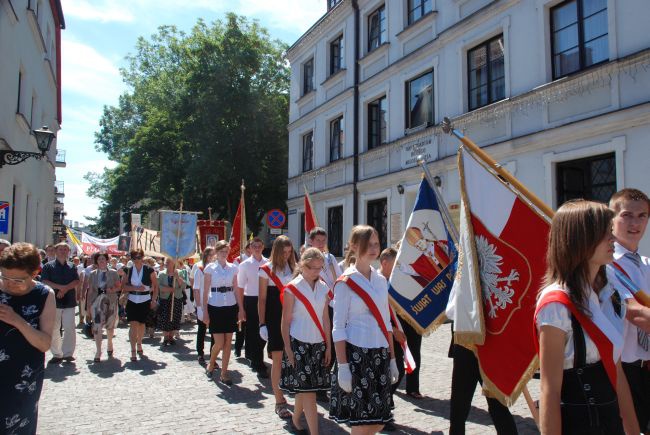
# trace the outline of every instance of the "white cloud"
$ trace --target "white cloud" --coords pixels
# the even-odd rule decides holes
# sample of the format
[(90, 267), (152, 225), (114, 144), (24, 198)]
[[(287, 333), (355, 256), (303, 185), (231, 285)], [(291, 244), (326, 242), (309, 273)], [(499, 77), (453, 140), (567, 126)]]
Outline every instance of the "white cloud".
[(120, 76), (118, 67), (94, 48), (76, 40), (68, 33), (64, 33), (62, 45), (62, 81), (64, 93), (73, 93), (107, 104), (115, 102), (125, 88)]
[(135, 18), (129, 7), (130, 2), (125, 2), (109, 0), (93, 0), (92, 2), (88, 0), (62, 0), (62, 6), (65, 16), (73, 17), (82, 20), (88, 21), (111, 22), (133, 22)]

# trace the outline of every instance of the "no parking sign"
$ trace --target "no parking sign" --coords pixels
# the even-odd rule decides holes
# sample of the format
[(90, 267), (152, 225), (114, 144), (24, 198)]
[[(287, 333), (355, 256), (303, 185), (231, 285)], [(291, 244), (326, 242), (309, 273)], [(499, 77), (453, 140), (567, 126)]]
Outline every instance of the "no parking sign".
[(8, 234), (9, 213), (10, 209), (10, 203), (5, 201), (0, 201), (0, 233)]
[(270, 228), (282, 228), (285, 224), (286, 220), (286, 216), (281, 210), (277, 209), (273, 209), (268, 211), (267, 216), (267, 222)]

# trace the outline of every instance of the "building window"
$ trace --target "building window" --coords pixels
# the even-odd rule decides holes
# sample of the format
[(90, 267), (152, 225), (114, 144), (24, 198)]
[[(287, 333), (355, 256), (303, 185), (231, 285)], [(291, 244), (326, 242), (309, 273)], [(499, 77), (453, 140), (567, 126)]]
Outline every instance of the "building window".
[(327, 4), (328, 6), (328, 11), (335, 7), (341, 0), (328, 0)]
[(344, 57), (343, 34), (330, 43), (330, 75), (333, 75), (340, 71), (344, 66)]
[(343, 117), (341, 116), (330, 122), (330, 162), (333, 162), (341, 158), (343, 153), (344, 136)]
[(377, 48), (386, 41), (386, 28), (385, 5), (383, 5), (379, 8), (368, 17), (368, 52), (372, 51)]
[(343, 206), (338, 206), (334, 207), (328, 208), (328, 246), (329, 252), (338, 257), (342, 256), (343, 234)]
[(367, 224), (375, 228), (379, 235), (380, 246), (381, 250), (385, 249), (387, 246), (387, 232), (388, 228), (387, 223), (387, 198), (369, 201), (367, 202)]
[(433, 69), (407, 82), (406, 87), (407, 101), (406, 128), (412, 128), (423, 125), (428, 125), (433, 124), (434, 114), (433, 85)]
[(303, 172), (309, 171), (313, 169), (313, 132), (309, 132), (302, 137), (302, 147), (303, 165), (302, 163)]
[(303, 64), (303, 95), (310, 93), (314, 88), (314, 59), (312, 58)]
[(432, 11), (432, 0), (408, 0), (408, 25), (412, 24), (422, 18), (423, 16)]
[(21, 113), (21, 101), (23, 80), (23, 76), (21, 71), (19, 71), (18, 77), (18, 81), (17, 98), (16, 113)]
[(553, 78), (556, 79), (599, 63), (607, 61), (609, 57), (607, 15), (607, 0), (571, 0), (563, 3), (551, 9), (552, 56)]
[(500, 35), (468, 51), (468, 78), (469, 100), (469, 110), (473, 110), (500, 100), (505, 98), (505, 79), (503, 35)]
[(603, 202), (607, 203), (612, 195), (616, 192), (616, 164), (614, 152), (609, 154), (599, 155), (581, 159), (557, 163), (556, 169), (557, 181), (557, 196), (558, 206), (569, 200), (580, 198)]
[(305, 226), (305, 214), (306, 213), (302, 212), (299, 215), (300, 221), (299, 219), (300, 231), (300, 242), (301, 244), (305, 243), (306, 239)]
[(373, 149), (386, 142), (386, 109), (387, 111), (386, 97), (384, 96), (368, 104), (368, 150)]

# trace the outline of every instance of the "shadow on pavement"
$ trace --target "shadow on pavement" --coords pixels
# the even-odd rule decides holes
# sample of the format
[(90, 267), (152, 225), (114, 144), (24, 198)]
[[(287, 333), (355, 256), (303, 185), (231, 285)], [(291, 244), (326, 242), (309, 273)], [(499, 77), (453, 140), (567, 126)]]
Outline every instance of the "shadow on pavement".
[(264, 407), (262, 400), (267, 399), (263, 393), (266, 389), (265, 385), (257, 384), (255, 389), (246, 388), (239, 385), (242, 383), (242, 374), (238, 371), (229, 369), (228, 374), (232, 382), (230, 386), (224, 384), (219, 381), (221, 370), (216, 370), (213, 374), (213, 378), (209, 380), (215, 384), (221, 390), (215, 395), (229, 403), (245, 403), (248, 408), (255, 409), (260, 409)]
[(66, 380), (72, 376), (78, 375), (80, 372), (75, 363), (50, 364), (47, 364), (44, 376), (45, 379), (49, 379), (53, 382), (62, 382)]
[(125, 366), (123, 366), (121, 360), (116, 358), (110, 358), (106, 359), (102, 359), (102, 362), (96, 363), (92, 360), (87, 360), (88, 366), (89, 371), (94, 374), (101, 378), (108, 378), (113, 377), (116, 373), (120, 373), (125, 371)]
[(144, 354), (139, 360), (134, 362), (130, 361), (130, 360), (123, 365), (124, 369), (136, 370), (140, 370), (140, 376), (147, 376), (155, 374), (159, 370), (165, 369), (168, 363), (162, 362), (158, 362), (149, 358)]

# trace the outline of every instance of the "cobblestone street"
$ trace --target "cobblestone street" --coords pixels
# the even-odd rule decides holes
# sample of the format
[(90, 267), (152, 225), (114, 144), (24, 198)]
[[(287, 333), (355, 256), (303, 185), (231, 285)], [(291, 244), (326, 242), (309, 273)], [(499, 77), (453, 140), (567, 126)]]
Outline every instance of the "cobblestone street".
[[(48, 367), (40, 405), (39, 434), (101, 433), (173, 434), (206, 433), (282, 434), (288, 431), (286, 423), (274, 414), (274, 403), (269, 379), (260, 380), (250, 369), (243, 358), (235, 358), (231, 365), (232, 386), (228, 387), (215, 381), (209, 381), (197, 361), (194, 345), (196, 325), (187, 323), (175, 346), (161, 348), (159, 334), (153, 339), (145, 339), (145, 357), (133, 363), (129, 358), (128, 329), (122, 327), (117, 330), (114, 358), (106, 360), (105, 345), (101, 364), (93, 363), (95, 344), (77, 330), (76, 362)], [(395, 421), (399, 434), (449, 433), (448, 415), (452, 364), (447, 354), (450, 337), (449, 327), (445, 325), (424, 340), (422, 354), (421, 392), (427, 397), (420, 401), (412, 400), (399, 389), (395, 397)], [(486, 402), (477, 388), (467, 426), (467, 434), (494, 433)], [(520, 434), (534, 434), (538, 431), (522, 396), (512, 408)], [(348, 433), (350, 428), (339, 426), (325, 417), (320, 422), (321, 432), (327, 434)], [(538, 398), (538, 381), (533, 380), (529, 385), (533, 397)], [(319, 403), (321, 417), (327, 415), (326, 405)]]

